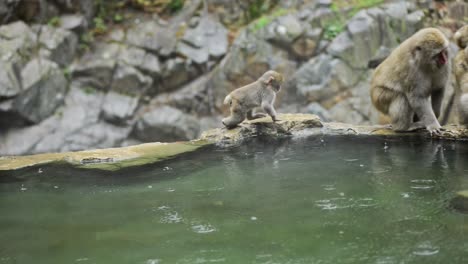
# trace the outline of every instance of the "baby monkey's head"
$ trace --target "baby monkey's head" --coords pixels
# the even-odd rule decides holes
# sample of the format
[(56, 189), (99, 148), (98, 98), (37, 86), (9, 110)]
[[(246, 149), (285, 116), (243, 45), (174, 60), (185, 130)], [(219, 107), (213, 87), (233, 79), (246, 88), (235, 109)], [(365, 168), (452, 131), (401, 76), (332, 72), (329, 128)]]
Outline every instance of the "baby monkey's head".
[(279, 73), (275, 71), (271, 70), (266, 72), (259, 78), (259, 81), (266, 87), (271, 87), (276, 93), (280, 91), (282, 83), (283, 83), (283, 76)]

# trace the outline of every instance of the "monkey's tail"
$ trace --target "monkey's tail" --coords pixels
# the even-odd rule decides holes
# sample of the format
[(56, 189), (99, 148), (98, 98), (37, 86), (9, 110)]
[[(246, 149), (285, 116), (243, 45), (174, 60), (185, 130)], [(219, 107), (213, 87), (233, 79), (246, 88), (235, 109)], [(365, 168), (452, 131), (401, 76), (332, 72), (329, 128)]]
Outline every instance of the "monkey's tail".
[(232, 102), (232, 99), (230, 95), (227, 95), (224, 100), (224, 104), (227, 104), (225, 105), (229, 104), (229, 106)]

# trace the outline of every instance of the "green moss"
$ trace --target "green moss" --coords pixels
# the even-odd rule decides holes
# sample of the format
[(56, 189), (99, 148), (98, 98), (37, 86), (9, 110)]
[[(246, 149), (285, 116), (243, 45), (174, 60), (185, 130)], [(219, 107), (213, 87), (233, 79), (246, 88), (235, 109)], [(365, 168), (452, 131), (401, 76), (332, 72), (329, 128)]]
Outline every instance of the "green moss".
[(263, 28), (269, 24), (276, 18), (280, 16), (284, 15), (288, 13), (288, 10), (286, 9), (279, 9), (272, 13), (273, 14), (263, 16), (257, 19), (253, 26), (253, 30), (254, 32), (258, 30)]
[(87, 94), (95, 94), (97, 92), (95, 88), (88, 86), (87, 86), (83, 88), (84, 92)]
[(182, 9), (184, 5), (185, 0), (171, 0), (168, 4), (166, 8), (170, 13), (174, 13)]
[(328, 40), (332, 40), (333, 39), (339, 34), (344, 31), (345, 27), (345, 23), (341, 19), (337, 19), (326, 23), (324, 26), (324, 39)]
[(332, 40), (339, 34), (344, 31), (345, 27), (345, 22), (361, 10), (375, 6), (384, 2), (386, 0), (337, 0), (332, 2), (331, 9), (334, 14), (335, 18), (331, 20), (324, 23), (324, 38), (328, 40)]
[(61, 20), (60, 22), (60, 17), (56, 16), (53, 17), (49, 20), (47, 24), (50, 26), (56, 27), (60, 26)]

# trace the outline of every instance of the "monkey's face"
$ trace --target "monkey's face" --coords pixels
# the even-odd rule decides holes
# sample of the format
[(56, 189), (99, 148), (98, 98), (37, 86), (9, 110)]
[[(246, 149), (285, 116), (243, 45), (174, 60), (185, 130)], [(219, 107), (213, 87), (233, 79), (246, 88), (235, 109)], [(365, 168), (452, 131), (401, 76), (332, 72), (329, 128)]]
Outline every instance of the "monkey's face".
[(272, 79), (269, 85), (272, 87), (272, 88), (276, 93), (280, 91), (282, 82), (275, 79)]

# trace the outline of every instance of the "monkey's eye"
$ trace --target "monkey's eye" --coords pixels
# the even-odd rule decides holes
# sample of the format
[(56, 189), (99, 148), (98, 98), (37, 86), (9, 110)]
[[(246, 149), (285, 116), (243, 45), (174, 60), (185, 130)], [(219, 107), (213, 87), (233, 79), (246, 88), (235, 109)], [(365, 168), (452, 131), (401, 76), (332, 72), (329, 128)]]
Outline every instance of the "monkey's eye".
[(418, 51), (421, 51), (423, 49), (419, 46), (417, 46), (414, 48)]

